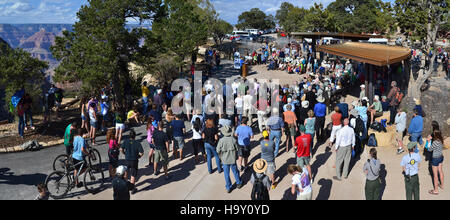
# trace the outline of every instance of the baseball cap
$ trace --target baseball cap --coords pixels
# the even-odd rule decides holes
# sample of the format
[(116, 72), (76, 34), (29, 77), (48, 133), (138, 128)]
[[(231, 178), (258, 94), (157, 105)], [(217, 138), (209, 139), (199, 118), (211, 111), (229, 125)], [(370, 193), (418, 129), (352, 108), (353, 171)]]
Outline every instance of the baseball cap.
[(122, 165), (120, 166), (116, 169), (116, 174), (119, 175), (124, 175), (124, 174), (127, 169), (127, 167)]
[(262, 134), (264, 138), (270, 137), (269, 136), (269, 132), (266, 130), (264, 130)]
[(407, 147), (408, 149), (412, 149), (416, 147), (418, 143), (416, 142), (412, 142), (408, 143)]

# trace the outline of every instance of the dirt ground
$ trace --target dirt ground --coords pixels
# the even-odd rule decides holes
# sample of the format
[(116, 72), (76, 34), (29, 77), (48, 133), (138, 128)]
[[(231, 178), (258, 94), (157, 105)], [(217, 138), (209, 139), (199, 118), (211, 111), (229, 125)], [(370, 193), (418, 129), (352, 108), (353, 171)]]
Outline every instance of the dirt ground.
[(53, 141), (63, 138), (65, 129), (67, 125), (79, 119), (79, 115), (80, 113), (76, 104), (70, 108), (66, 110), (61, 110), (59, 114), (62, 120), (57, 120), (52, 113), (52, 122), (48, 125), (43, 125), (43, 115), (33, 115), (33, 123), (36, 129), (34, 130), (28, 129), (25, 133), (24, 138), (21, 138), (18, 134), (18, 121), (12, 124), (0, 125), (0, 148), (4, 148), (17, 146), (32, 140), (36, 140), (41, 143)]

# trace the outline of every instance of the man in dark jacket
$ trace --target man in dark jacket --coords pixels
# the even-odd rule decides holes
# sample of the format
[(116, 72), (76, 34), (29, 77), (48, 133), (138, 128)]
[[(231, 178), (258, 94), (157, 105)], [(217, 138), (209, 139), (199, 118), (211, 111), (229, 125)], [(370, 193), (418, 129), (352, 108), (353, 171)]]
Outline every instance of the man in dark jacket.
[(113, 199), (116, 200), (130, 200), (130, 195), (129, 190), (133, 189), (133, 185), (128, 181), (124, 179), (124, 175), (127, 168), (126, 166), (119, 166), (116, 171), (116, 175), (112, 182), (113, 190)]

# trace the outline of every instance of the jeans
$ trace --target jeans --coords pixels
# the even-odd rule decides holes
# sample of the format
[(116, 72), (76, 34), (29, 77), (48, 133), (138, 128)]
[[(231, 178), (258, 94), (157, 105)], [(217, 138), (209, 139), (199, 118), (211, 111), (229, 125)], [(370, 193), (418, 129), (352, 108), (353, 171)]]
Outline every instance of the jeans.
[(318, 140), (323, 138), (324, 134), (325, 118), (325, 116), (321, 117), (316, 117), (315, 132), (316, 135)]
[(26, 113), (24, 115), (25, 119), (25, 127), (28, 120), (29, 118), (30, 122), (30, 127), (33, 127), (33, 123), (32, 110), (30, 109), (24, 112)]
[(395, 121), (395, 117), (397, 113), (397, 106), (389, 106), (390, 115), (390, 119), (389, 124), (393, 124)]
[(25, 122), (24, 118), (25, 116), (24, 114), (23, 116), (19, 116), (19, 120), (18, 129), (19, 134), (22, 138), (24, 136)]
[(205, 144), (204, 144), (207, 156), (207, 163), (208, 171), (211, 175), (212, 171), (212, 162), (211, 160), (213, 155), (215, 157), (216, 161), (216, 165), (219, 173), (222, 172), (222, 167), (219, 156), (214, 146), (210, 145), (210, 144), (205, 142)]
[(413, 133), (409, 135), (411, 136), (411, 142), (417, 142), (421, 145), (423, 145), (422, 134), (420, 133)]
[(148, 97), (142, 97), (143, 107), (143, 115), (147, 115), (148, 103)]
[[(274, 141), (275, 145), (275, 149), (274, 156), (277, 157), (279, 151), (280, 141), (281, 143), (281, 139), (282, 133), (281, 135), (281, 130), (275, 131), (276, 130), (271, 130), (270, 133), (269, 137), (271, 141)], [(275, 138), (275, 142), (274, 140)]]
[(239, 170), (238, 172), (237, 165), (235, 164), (225, 164), (223, 165), (224, 171), (224, 175), (226, 183), (226, 188), (227, 190), (231, 190), (232, 182), (231, 184), (230, 173), (230, 168), (231, 170), (232, 171), (236, 181), (237, 186), (242, 184), (242, 181), (239, 175)]

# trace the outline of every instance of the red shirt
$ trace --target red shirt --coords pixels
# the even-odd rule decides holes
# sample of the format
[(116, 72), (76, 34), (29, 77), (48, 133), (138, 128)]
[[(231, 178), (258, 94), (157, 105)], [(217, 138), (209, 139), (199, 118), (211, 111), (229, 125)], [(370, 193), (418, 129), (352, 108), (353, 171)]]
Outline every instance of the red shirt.
[(295, 143), (296, 148), (297, 146), (297, 156), (300, 157), (309, 157), (310, 155), (310, 154), (311, 134), (305, 134), (296, 138)]
[(337, 126), (341, 125), (342, 114), (340, 113), (334, 113), (331, 117), (331, 118), (333, 125), (333, 126)]

